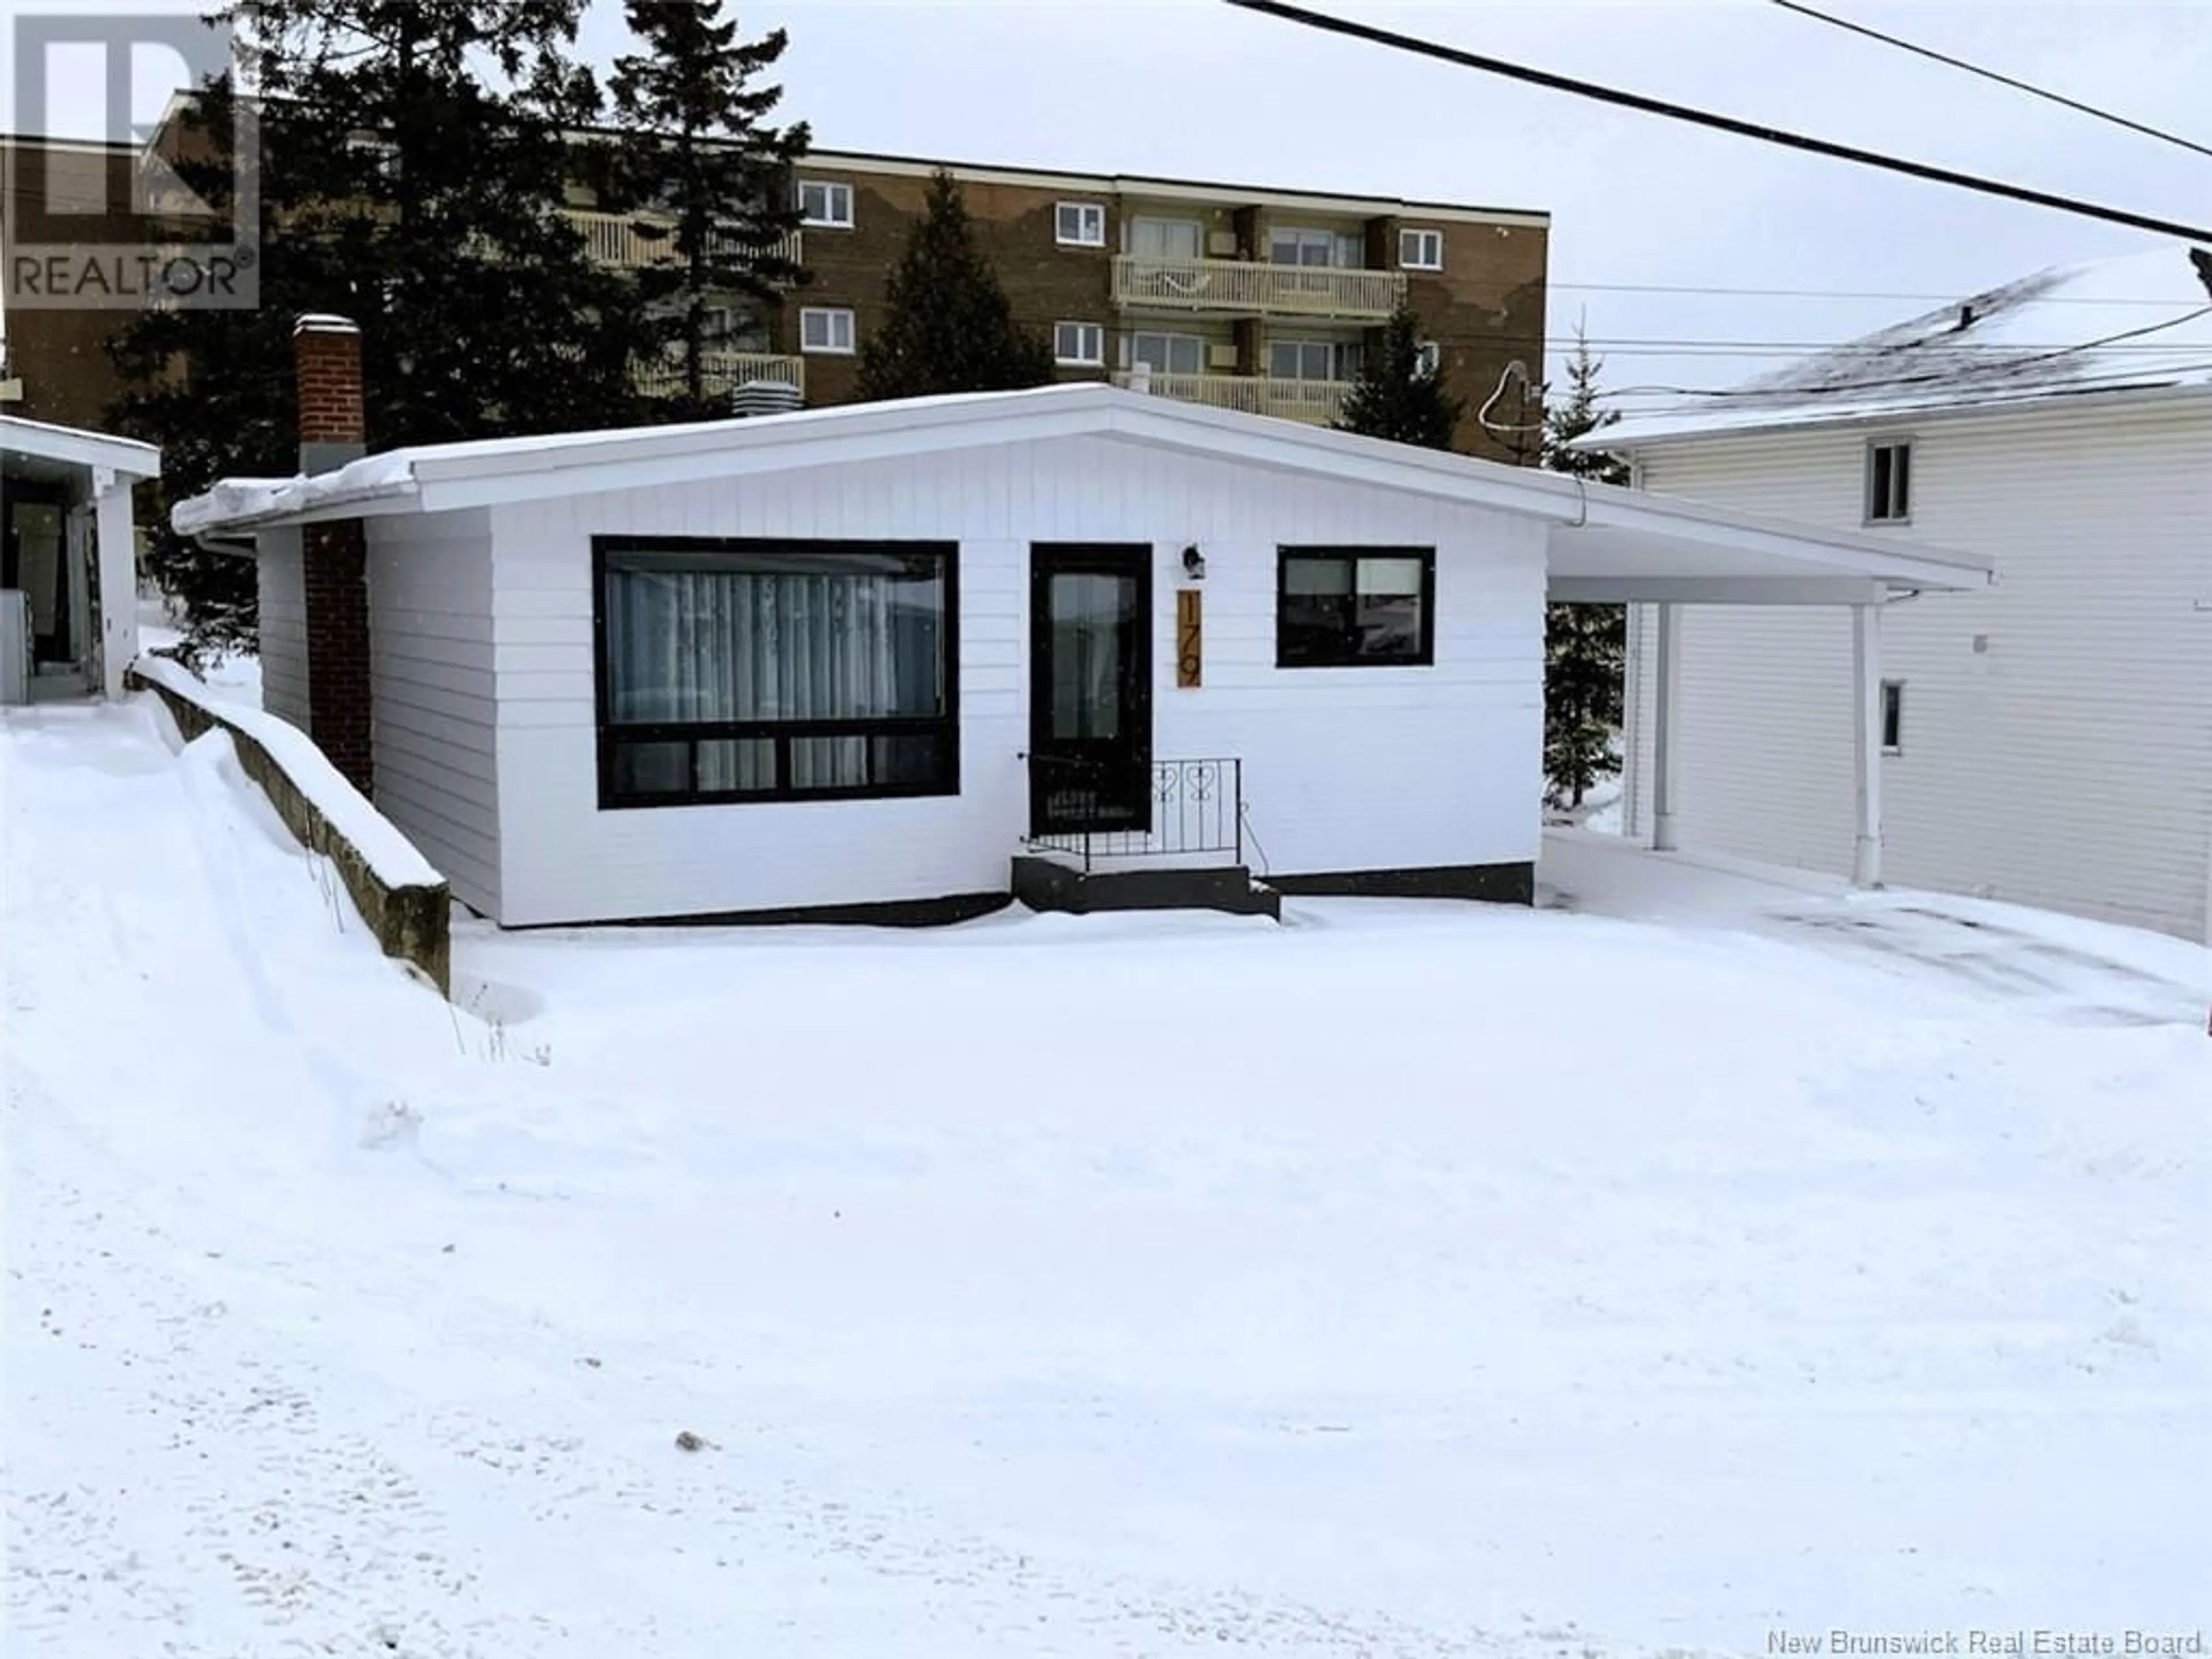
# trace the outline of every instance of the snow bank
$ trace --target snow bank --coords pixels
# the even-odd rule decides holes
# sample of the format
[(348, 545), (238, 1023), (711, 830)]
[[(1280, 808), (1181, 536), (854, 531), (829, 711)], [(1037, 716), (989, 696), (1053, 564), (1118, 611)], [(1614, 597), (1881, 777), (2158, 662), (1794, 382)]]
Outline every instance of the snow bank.
[(422, 968), (443, 992), (449, 983), (449, 897), (445, 878), (402, 834), (341, 774), (305, 732), (255, 707), (224, 699), (173, 659), (148, 656), (134, 662), (130, 675), (161, 693), (190, 738), (215, 725), (228, 731), (239, 744), (241, 763), (303, 845), (331, 859), (363, 917), (388, 954)]
[(337, 832), (355, 848), (380, 881), (391, 887), (443, 886), (445, 878), (336, 769), (308, 736), (283, 720), (258, 709), (213, 695), (210, 687), (172, 659), (143, 656), (132, 665), (137, 677), (193, 702), (261, 746)]
[[(173, 760), (142, 699), (0, 719), (0, 787), (15, 881), (0, 881), (6, 1149), (7, 1558), (0, 1650), (61, 1655), (217, 1659), (281, 1652), (401, 1659), (718, 1659), (749, 1651), (820, 1659), (1658, 1659), (1776, 1653), (1848, 1632), (2190, 1632), (2204, 1622), (2203, 1458), (2212, 1426), (2211, 1049), (2197, 1007), (2162, 1027), (2070, 1024), (1915, 960), (1719, 926), (1443, 903), (1291, 901), (1284, 927), (1212, 916), (996, 917), (950, 930), (458, 930), (453, 1006), (417, 995), (378, 958), (216, 742)], [(1697, 874), (1585, 838), (1658, 890)], [(1796, 913), (1871, 908), (1774, 886)], [(1986, 914), (2041, 960), (2032, 914)]]

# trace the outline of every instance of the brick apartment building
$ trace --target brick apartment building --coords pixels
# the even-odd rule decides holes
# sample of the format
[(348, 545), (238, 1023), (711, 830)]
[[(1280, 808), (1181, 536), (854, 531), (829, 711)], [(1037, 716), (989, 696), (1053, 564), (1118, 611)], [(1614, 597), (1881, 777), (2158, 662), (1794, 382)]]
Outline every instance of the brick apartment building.
[[(1061, 379), (1133, 380), (1159, 395), (1320, 423), (1334, 416), (1379, 326), (1404, 300), (1468, 408), (1455, 447), (1499, 459), (1533, 459), (1537, 397), (1508, 366), (1542, 377), (1548, 216), (1537, 212), (1133, 177), (1073, 174), (1006, 167), (952, 165), (982, 246), (1008, 292), (1018, 322), (1052, 339)], [(806, 219), (790, 252), (811, 278), (763, 316), (733, 301), (708, 369), (715, 386), (780, 381), (811, 406), (850, 400), (860, 344), (881, 321), (885, 277), (921, 213), (933, 161), (824, 150), (805, 158), (794, 182)], [(11, 413), (95, 428), (120, 389), (103, 346), (126, 313), (36, 309), (9, 314), (10, 355), (21, 391)], [(627, 267), (664, 255), (665, 244), (637, 234), (638, 216), (602, 212), (580, 167), (563, 208), (598, 259)], [(51, 167), (36, 141), (9, 141), (17, 214), (40, 217), (40, 179), (84, 171), (88, 159)], [(1474, 418), (1486, 401), (1492, 410), (1491, 431)], [(121, 155), (104, 158), (111, 170), (130, 165)]]
[[(1536, 212), (1167, 179), (951, 164), (981, 243), (1008, 293), (1018, 322), (1052, 338), (1062, 380), (1141, 377), (1155, 394), (1321, 423), (1335, 416), (1376, 331), (1401, 300), (1410, 303), (1468, 409), (1456, 447), (1503, 459), (1532, 459), (1534, 446), (1486, 431), (1474, 418), (1516, 360), (1541, 380), (1549, 216)], [(885, 277), (921, 214), (933, 161), (820, 150), (800, 163), (795, 183), (806, 220), (793, 254), (811, 278), (769, 317), (732, 319), (732, 347), (717, 366), (731, 382), (762, 378), (797, 386), (808, 404), (843, 403), (853, 394), (858, 345), (882, 319)], [(624, 263), (655, 257), (655, 245), (629, 234), (628, 218), (596, 212), (587, 189), (574, 188), (568, 210), (601, 258)], [(1492, 424), (1518, 428), (1536, 420), (1536, 398), (1516, 379), (1496, 402)]]
[(10, 268), (0, 291), (0, 335), (6, 345), (6, 364), (0, 370), (0, 413), (97, 430), (122, 386), (106, 352), (106, 341), (130, 313), (109, 308), (33, 309), (9, 303), (7, 296), (20, 283), (37, 283), (41, 273), (14, 270), (19, 250), (27, 246), (136, 244), (144, 234), (141, 224), (113, 204), (130, 203), (137, 154), (129, 147), (80, 141), (0, 136), (0, 259)]

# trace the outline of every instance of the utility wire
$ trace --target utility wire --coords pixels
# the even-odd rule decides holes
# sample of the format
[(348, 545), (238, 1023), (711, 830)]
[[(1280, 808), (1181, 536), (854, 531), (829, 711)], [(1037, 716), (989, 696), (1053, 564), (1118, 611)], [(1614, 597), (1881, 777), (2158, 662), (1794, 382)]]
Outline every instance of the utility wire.
[(1795, 0), (1770, 0), (1780, 9), (2014, 89), (2148, 137), (2211, 158), (2212, 148), (2016, 78), (1824, 11)]
[(2212, 230), (1875, 152), (1566, 76), (1275, 0), (1224, 0), (1229, 5), (1330, 33), (1620, 106), (1796, 149), (2194, 242), (2212, 243)]
[[(1878, 379), (1806, 386), (1755, 386), (1722, 390), (1690, 390), (1682, 395), (1721, 398), (1735, 397), (1783, 398), (1794, 394), (1817, 398), (1838, 392), (1888, 390), (1956, 380), (1960, 374), (1956, 366)], [(2136, 327), (2072, 346), (2053, 349), (1992, 367), (1995, 374), (2008, 374), (2083, 353), (2107, 348), (2212, 315), (2212, 305), (2209, 305), (2164, 322)], [(2081, 383), (2069, 383), (2063, 390), (2082, 390)], [(2194, 373), (2191, 367), (2179, 372)]]
[[(1956, 305), (1973, 296), (1960, 293), (1897, 292), (1730, 287), (1695, 284), (1651, 284), (1614, 283), (1575, 283), (1553, 279), (1547, 282), (1552, 290), (1698, 296), (1852, 301)], [(2132, 298), (2100, 299), (2084, 295), (2032, 295), (2017, 301), (2022, 305), (2077, 305), (2166, 307), (2177, 302), (2170, 299)]]

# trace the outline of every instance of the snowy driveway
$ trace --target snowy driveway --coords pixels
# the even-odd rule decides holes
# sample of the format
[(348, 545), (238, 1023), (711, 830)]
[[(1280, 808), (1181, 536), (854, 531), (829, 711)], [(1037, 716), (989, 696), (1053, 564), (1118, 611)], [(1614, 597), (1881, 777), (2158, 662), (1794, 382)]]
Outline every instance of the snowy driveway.
[[(9, 1654), (715, 1659), (733, 1652), (995, 1659), (1129, 1655), (1539, 1656), (1771, 1651), (1774, 1632), (2026, 1626), (2112, 1632), (2209, 1623), (2201, 1522), (2212, 1455), (2212, 1048), (2195, 1025), (2074, 1025), (1793, 925), (1780, 932), (1443, 905), (1299, 904), (1287, 928), (1238, 918), (1000, 918), (939, 933), (462, 934), (462, 1010), (448, 1011), (376, 958), (323, 870), (291, 845), (213, 741), (173, 758), (143, 706), (0, 720), (5, 953), (7, 1650)], [(2123, 960), (2168, 944), (2093, 929)]]
[(1939, 991), (1960, 992), (2061, 1024), (2095, 1026), (2154, 1026), (2203, 1022), (2212, 1000), (2212, 952), (2163, 936), (1960, 897), (1911, 891), (1863, 892), (1822, 875), (1692, 855), (1654, 855), (1607, 834), (1555, 830), (1547, 834), (1542, 867), (1543, 902), (1553, 908), (1687, 927), (1720, 927), (1808, 944)]

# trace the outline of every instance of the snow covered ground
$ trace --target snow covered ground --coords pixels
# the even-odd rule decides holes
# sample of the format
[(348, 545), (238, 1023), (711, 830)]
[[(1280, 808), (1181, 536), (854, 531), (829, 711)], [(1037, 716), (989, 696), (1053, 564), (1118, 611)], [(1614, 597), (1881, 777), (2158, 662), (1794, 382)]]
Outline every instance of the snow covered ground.
[(291, 844), (215, 736), (179, 755), (144, 698), (127, 707), (9, 710), (0, 728), (5, 861), (7, 1652), (79, 1656), (902, 1656), (1768, 1654), (1774, 1632), (2194, 1629), (2209, 1622), (2203, 1523), (2212, 1449), (2212, 1045), (2201, 1030), (2204, 951), (1986, 906), (1976, 914), (2116, 969), (2089, 1000), (2171, 1011), (2172, 1023), (2095, 1023), (1788, 915), (1852, 914), (1850, 896), (1778, 888), (1773, 918), (1739, 878), (1559, 837), (1546, 875), (1572, 910), (1316, 902), (1256, 919), (999, 917), (944, 932), (463, 933), (453, 1012), (377, 957), (329, 875)]

